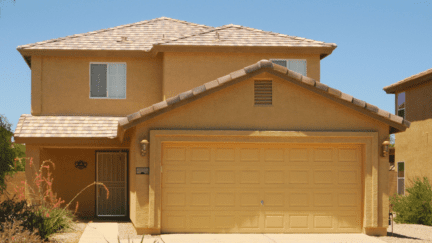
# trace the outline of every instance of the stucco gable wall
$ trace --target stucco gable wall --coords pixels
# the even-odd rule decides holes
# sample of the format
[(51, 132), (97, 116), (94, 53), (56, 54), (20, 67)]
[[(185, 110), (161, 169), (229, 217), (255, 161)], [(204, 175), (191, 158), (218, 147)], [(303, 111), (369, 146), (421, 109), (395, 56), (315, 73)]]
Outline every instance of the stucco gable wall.
[(253, 64), (263, 59), (269, 60), (272, 59), (304, 59), (307, 63), (307, 76), (320, 82), (320, 54), (282, 53), (242, 53), (204, 52), (165, 52), (163, 62), (164, 69), (163, 72), (163, 94), (165, 99), (201, 85), (205, 83), (223, 76), (232, 72)]
[[(308, 131), (371, 131), (378, 132), (379, 138), (378, 145), (388, 138), (388, 126), (369, 117), (305, 89), (269, 74), (264, 73), (249, 80), (244, 81), (222, 90), (160, 115), (137, 126), (135, 134), (131, 141), (130, 160), (130, 165), (137, 167), (149, 167), (148, 156), (142, 157), (139, 153), (139, 142), (143, 139), (149, 139), (149, 131), (157, 129), (194, 130), (258, 130), (293, 131), (297, 130)], [(149, 201), (149, 177), (132, 174), (130, 180), (135, 180), (135, 185), (141, 185), (131, 188), (131, 197), (136, 197), (136, 219), (134, 223), (136, 227), (147, 227), (148, 223)], [(387, 227), (388, 203), (387, 189), (388, 185), (387, 175), (388, 169), (388, 158), (379, 157), (379, 173), (378, 210), (379, 214), (378, 227)], [(253, 102), (253, 79), (273, 79), (273, 107), (254, 107)], [(372, 187), (369, 183), (366, 187)], [(135, 170), (133, 166), (130, 171)], [(370, 178), (371, 174), (365, 177)]]

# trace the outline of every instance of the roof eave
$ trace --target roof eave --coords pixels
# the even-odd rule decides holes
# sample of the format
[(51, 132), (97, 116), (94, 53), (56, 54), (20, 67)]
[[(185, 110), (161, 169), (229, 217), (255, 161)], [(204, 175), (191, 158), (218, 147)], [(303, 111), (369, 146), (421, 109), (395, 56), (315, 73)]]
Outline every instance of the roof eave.
[(25, 55), (23, 52), (23, 48), (18, 47), (17, 50), (20, 53), (24, 60), (26, 62), (30, 69), (31, 69), (31, 56), (29, 55)]
[(304, 47), (276, 46), (219, 46), (197, 45), (171, 45), (166, 44), (162, 45), (154, 45), (151, 51), (154, 52), (193, 52), (222, 52), (245, 53), (270, 53), (268, 52), (277, 53), (291, 53), (314, 54), (319, 54), (321, 59), (325, 58), (326, 56), (330, 55), (337, 46), (308, 47)]
[(391, 85), (384, 87), (383, 90), (388, 94), (394, 94), (405, 90), (413, 86), (419, 85), (427, 82), (432, 81), (432, 73), (428, 73), (428, 74), (418, 77), (410, 79), (399, 81)]

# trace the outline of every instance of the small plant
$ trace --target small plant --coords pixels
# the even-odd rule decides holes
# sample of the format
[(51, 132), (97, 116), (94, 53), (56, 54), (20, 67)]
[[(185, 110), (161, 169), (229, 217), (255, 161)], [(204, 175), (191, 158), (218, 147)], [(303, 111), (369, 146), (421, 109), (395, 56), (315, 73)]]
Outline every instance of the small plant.
[(423, 181), (419, 178), (415, 178), (413, 182), (411, 187), (407, 188), (408, 195), (398, 195), (390, 198), (390, 203), (391, 201), (393, 211), (396, 212), (395, 222), (399, 223), (416, 224), (420, 224), (432, 226), (432, 188), (427, 177), (423, 177)]
[[(43, 161), (38, 171), (34, 166), (32, 158), (25, 158), (29, 160), (29, 165), (36, 169), (34, 181), (35, 188), (28, 186), (32, 200), (32, 204), (30, 206), (25, 199), (25, 182), (22, 182), (23, 186), (15, 188), (15, 191), (18, 195), (18, 200), (14, 198), (7, 200), (0, 205), (0, 222), (13, 222), (17, 219), (21, 219), (21, 224), (23, 228), (31, 232), (35, 230), (41, 238), (46, 239), (52, 234), (72, 227), (74, 215), (68, 208), (71, 204), (83, 191), (92, 186), (97, 185), (103, 186), (107, 191), (107, 199), (109, 195), (108, 188), (102, 183), (94, 182), (82, 189), (65, 207), (60, 207), (65, 201), (57, 197), (57, 195), (52, 189), (54, 179), (52, 176), (51, 167), (55, 170), (55, 164), (49, 160)], [(78, 208), (78, 201), (75, 208), (75, 214)]]

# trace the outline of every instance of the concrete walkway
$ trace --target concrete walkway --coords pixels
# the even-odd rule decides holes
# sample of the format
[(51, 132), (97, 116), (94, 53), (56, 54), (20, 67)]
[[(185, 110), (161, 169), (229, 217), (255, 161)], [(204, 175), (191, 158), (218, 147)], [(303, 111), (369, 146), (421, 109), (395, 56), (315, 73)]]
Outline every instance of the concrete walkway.
[[(226, 243), (242, 243), (246, 242), (251, 243), (313, 243), (317, 242), (324, 243), (361, 243), (365, 242), (372, 243), (380, 243), (385, 242), (373, 237), (371, 237), (364, 234), (163, 234), (159, 236), (155, 236), (145, 235), (143, 243)], [(86, 227), (80, 239), (79, 243), (118, 243), (118, 223), (112, 222), (91, 222)], [(142, 239), (135, 239), (132, 240), (124, 239), (119, 242), (123, 243), (140, 243)]]
[(318, 242), (323, 243), (371, 243), (382, 243), (384, 242), (373, 237), (362, 234), (166, 234), (161, 236), (164, 243), (226, 243), (242, 243), (246, 242), (251, 243), (314, 243)]
[[(118, 228), (118, 223), (112, 222), (90, 222), (86, 227), (78, 243), (119, 243), (118, 238), (119, 232), (118, 233), (119, 226)], [(158, 243), (156, 242), (164, 243), (159, 236), (155, 236), (145, 235), (143, 243)], [(141, 238), (138, 239), (123, 239), (119, 242), (124, 243), (141, 243)]]

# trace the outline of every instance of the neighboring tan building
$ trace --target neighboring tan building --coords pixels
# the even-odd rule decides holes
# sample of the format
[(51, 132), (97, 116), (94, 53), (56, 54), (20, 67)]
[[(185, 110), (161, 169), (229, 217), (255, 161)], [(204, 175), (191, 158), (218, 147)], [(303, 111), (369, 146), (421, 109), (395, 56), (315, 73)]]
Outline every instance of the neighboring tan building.
[(397, 171), (397, 190), (398, 194), (404, 194), (406, 187), (410, 186), (413, 179), (417, 177), (422, 178), (427, 176), (432, 184), (432, 149), (429, 145), (429, 139), (432, 143), (432, 77), (432, 69), (429, 69), (388, 86), (383, 87), (387, 94), (395, 94), (395, 114), (405, 118), (412, 122), (411, 127), (404, 132), (395, 134), (395, 168)]
[[(335, 49), (336, 45), (313, 40), (264, 31), (231, 24), (216, 28), (163, 17), (147, 21), (17, 47), (32, 70), (32, 90), (31, 115), (22, 115), (15, 131), (15, 141), (27, 144), (27, 154), (37, 165), (48, 158), (57, 164), (54, 173), (54, 187), (59, 196), (68, 201), (83, 188), (94, 181), (103, 182), (110, 190), (108, 200), (102, 187), (91, 188), (78, 197), (80, 215), (102, 218), (129, 218), (140, 233), (224, 233), (310, 233), (363, 232), (367, 234), (385, 235), (388, 224), (388, 157), (383, 156), (382, 143), (388, 139), (390, 133), (402, 132), (409, 126), (409, 122), (320, 82), (320, 61)], [(26, 170), (28, 182), (32, 177), (30, 170)]]

